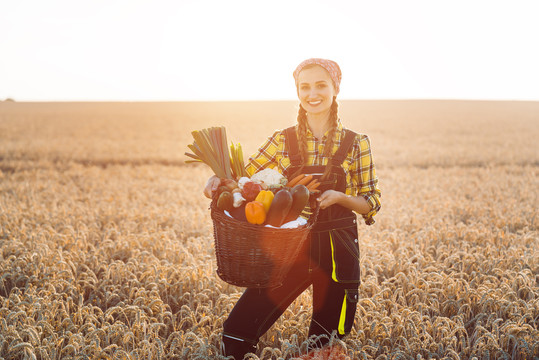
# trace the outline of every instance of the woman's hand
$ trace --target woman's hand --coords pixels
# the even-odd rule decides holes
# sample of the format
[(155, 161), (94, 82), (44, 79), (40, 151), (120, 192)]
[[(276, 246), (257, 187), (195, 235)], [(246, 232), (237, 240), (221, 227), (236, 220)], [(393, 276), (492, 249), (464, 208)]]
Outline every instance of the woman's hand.
[(208, 198), (212, 198), (214, 192), (217, 191), (221, 181), (216, 175), (212, 175), (208, 180), (204, 189), (204, 195)]
[(332, 205), (340, 202), (343, 196), (347, 196), (343, 193), (335, 190), (328, 190), (323, 192), (321, 196), (316, 199), (319, 201), (320, 209), (324, 209)]

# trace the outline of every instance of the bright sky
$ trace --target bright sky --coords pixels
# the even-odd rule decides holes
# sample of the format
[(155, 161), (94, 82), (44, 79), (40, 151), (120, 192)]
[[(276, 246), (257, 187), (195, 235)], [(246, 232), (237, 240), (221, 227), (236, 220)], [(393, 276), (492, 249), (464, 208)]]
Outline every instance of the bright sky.
[(337, 61), (343, 70), (340, 99), (478, 99), (539, 100), (539, 2), (535, 0), (405, 0), (369, 1), (357, 0), (208, 0), (173, 0), (169, 1), (113, 0), (0, 0), (0, 100), (9, 97), (22, 101), (153, 101), (295, 99), (296, 95), (292, 73), (298, 63), (309, 57), (325, 57)]

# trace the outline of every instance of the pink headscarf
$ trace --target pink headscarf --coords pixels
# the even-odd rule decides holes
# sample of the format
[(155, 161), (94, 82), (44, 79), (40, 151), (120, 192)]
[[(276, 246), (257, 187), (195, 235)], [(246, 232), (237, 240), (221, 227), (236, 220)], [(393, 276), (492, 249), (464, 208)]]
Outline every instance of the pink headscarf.
[(342, 76), (341, 71), (339, 65), (335, 62), (331, 60), (319, 58), (311, 58), (304, 61), (298, 65), (293, 74), (297, 87), (298, 77), (302, 69), (308, 65), (316, 64), (324, 68), (329, 74), (334, 83), (335, 87), (336, 94), (338, 94), (340, 89), (340, 84)]

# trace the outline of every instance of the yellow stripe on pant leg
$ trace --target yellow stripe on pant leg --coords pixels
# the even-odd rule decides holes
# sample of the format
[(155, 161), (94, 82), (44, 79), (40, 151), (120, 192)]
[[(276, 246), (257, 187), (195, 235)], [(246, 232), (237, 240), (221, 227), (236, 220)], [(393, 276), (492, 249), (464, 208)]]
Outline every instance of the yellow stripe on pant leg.
[(345, 293), (343, 302), (341, 310), (340, 318), (339, 320), (338, 331), (340, 335), (345, 335), (345, 329), (344, 329), (346, 317), (347, 305), (346, 299), (347, 299), (346, 293)]
[(334, 251), (333, 240), (331, 233), (331, 232), (329, 233), (330, 239), (331, 250), (332, 256), (332, 277), (333, 281), (338, 282), (336, 275), (336, 267)]

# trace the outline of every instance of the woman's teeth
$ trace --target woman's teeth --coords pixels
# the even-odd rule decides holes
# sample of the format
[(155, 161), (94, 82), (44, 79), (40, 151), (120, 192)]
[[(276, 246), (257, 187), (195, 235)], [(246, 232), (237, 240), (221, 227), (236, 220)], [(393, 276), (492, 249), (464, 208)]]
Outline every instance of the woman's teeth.
[(323, 101), (319, 100), (317, 101), (309, 101), (309, 104), (312, 105), (317, 105), (321, 103)]

